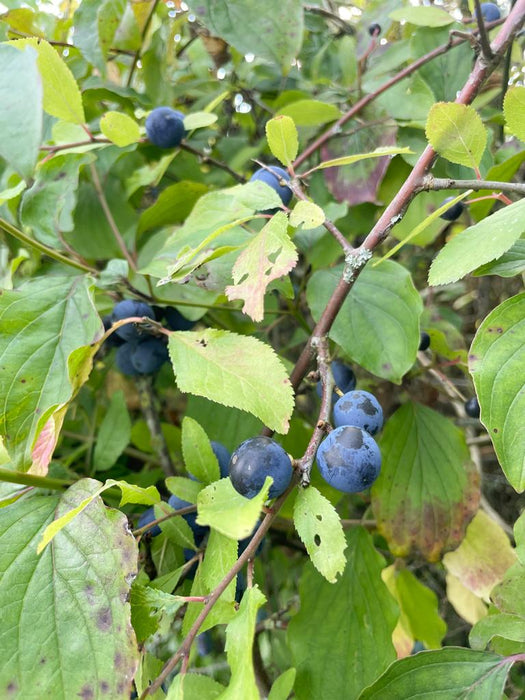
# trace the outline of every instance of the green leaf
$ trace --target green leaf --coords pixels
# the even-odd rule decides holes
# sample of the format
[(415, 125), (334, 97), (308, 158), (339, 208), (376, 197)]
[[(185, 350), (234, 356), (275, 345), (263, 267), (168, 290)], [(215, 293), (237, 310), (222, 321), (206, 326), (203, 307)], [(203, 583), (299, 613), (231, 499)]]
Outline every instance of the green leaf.
[(241, 299), (245, 301), (242, 310), (256, 322), (262, 321), (264, 316), (264, 298), (268, 285), (275, 280), (285, 275), (293, 269), (297, 263), (298, 255), (296, 248), (287, 233), (288, 220), (284, 212), (277, 212), (250, 242), (237, 259), (232, 270), (234, 285), (226, 286), (225, 293), (230, 301)]
[(123, 113), (114, 111), (104, 113), (100, 121), (100, 128), (105, 137), (118, 146), (123, 147), (138, 141), (140, 137), (140, 131), (139, 126), (134, 119)]
[(185, 220), (191, 211), (195, 203), (207, 190), (206, 184), (188, 181), (181, 181), (167, 187), (161, 192), (156, 202), (151, 206), (143, 211), (139, 218), (138, 231), (139, 234), (147, 230), (172, 224), (180, 223)]
[(525, 230), (525, 199), (522, 199), (497, 211), (493, 214), (455, 236), (442, 248), (432, 263), (429, 273), (429, 284), (434, 286), (454, 282), (484, 264), (500, 257), (513, 246)]
[(166, 486), (170, 492), (174, 494), (183, 500), (190, 502), (188, 503), (196, 504), (198, 496), (204, 485), (193, 479), (182, 477), (169, 477), (165, 479)]
[(220, 472), (218, 462), (206, 433), (199, 423), (192, 418), (185, 416), (182, 422), (182, 448), (186, 469), (201, 482), (208, 484), (220, 479)]
[(494, 261), (483, 265), (478, 268), (472, 273), (474, 276), (497, 275), (501, 277), (507, 278), (525, 273), (525, 240), (520, 239), (505, 253), (500, 257)]
[(16, 48), (21, 49), (29, 45), (37, 51), (37, 65), (42, 80), (43, 94), (43, 108), (48, 114), (70, 123), (81, 124), (85, 123), (85, 117), (80, 90), (72, 73), (63, 59), (51, 44), (41, 38), (32, 37), (9, 42)]
[(217, 121), (218, 117), (217, 115), (209, 112), (202, 111), (193, 113), (184, 117), (183, 123), (186, 131), (190, 131), (195, 129), (209, 126)]
[(326, 218), (323, 210), (317, 205), (312, 202), (300, 200), (295, 206), (290, 215), (289, 224), (294, 227), (298, 227), (302, 225), (302, 229), (305, 230), (313, 229), (323, 224)]
[(283, 433), (287, 432), (294, 402), (292, 388), (284, 367), (271, 348), (255, 338), (215, 329), (206, 329), (198, 332), (172, 332), (169, 338), (169, 349), (178, 387), (182, 392), (200, 395), (227, 406), (232, 406), (252, 413), (271, 429)]
[(238, 540), (246, 538), (252, 534), (259, 519), (262, 508), (268, 497), (268, 492), (272, 482), (271, 477), (266, 477), (265, 484), (259, 493), (252, 499), (245, 498), (234, 489), (229, 478), (222, 479), (209, 485), (198, 494), (198, 510), (197, 523), (201, 525), (208, 525), (227, 537)]
[(447, 103), (441, 102), (433, 105), (429, 113), (426, 126), (426, 134), (431, 146), (443, 157), (454, 163), (475, 169), (480, 163), (487, 141), (487, 131), (475, 109), (471, 106), (451, 102)]
[(437, 7), (405, 7), (393, 11), (389, 13), (389, 17), (395, 21), (401, 22), (402, 21), (418, 26), (433, 27), (440, 27), (450, 25), (456, 21), (453, 17), (442, 9)]
[[(222, 534), (213, 528), (210, 533), (206, 549), (206, 553), (201, 568), (201, 572), (204, 583), (210, 591), (214, 590), (234, 565), (237, 559), (238, 549), (238, 542)], [(221, 599), (231, 602), (235, 601), (236, 583), (235, 577), (222, 594)]]
[(42, 122), (43, 118), (42, 105), (42, 84), (37, 65), (37, 52), (30, 46), (21, 51), (8, 44), (0, 44), (0, 103), (3, 107), (0, 111), (0, 156), (26, 180), (32, 175), (37, 159), (42, 136)]
[(525, 619), (525, 600), (523, 594), (525, 587), (525, 566), (520, 562), (516, 562), (506, 573), (501, 583), (494, 587), (491, 592), (491, 598), (493, 603), (500, 612), (519, 615), (523, 619)]
[(318, 126), (339, 119), (342, 113), (337, 106), (314, 99), (305, 99), (294, 102), (283, 107), (277, 112), (276, 116), (287, 116), (291, 118), (296, 126)]
[(329, 582), (334, 583), (337, 579), (337, 575), (343, 573), (346, 563), (346, 558), (344, 554), (346, 547), (346, 540), (339, 516), (333, 505), (312, 485), (307, 488), (299, 489), (294, 505), (294, 523), (298, 534), (305, 546), (312, 562), (316, 568)]
[(525, 620), (518, 616), (505, 613), (501, 613), (488, 616), (477, 622), (472, 629), (469, 635), (469, 641), (470, 645), (473, 649), (482, 650), (496, 637), (508, 640), (525, 643)]
[(228, 688), (219, 696), (220, 700), (237, 700), (241, 697), (245, 700), (259, 700), (260, 696), (256, 683), (253, 665), (252, 648), (254, 641), (255, 627), (258, 609), (266, 602), (266, 598), (257, 586), (246, 590), (242, 598), (238, 612), (226, 628), (226, 640), (225, 647), (228, 663), (231, 669), (231, 678)]
[(454, 700), (468, 697), (469, 700), (486, 700), (490, 698), (501, 698), (507, 677), (512, 661), (492, 654), (454, 647), (448, 647), (440, 650), (423, 652), (397, 661), (374, 683), (360, 694), (359, 700), (400, 700), (413, 697), (446, 700)]
[(21, 203), (20, 215), (23, 225), (31, 229), (36, 239), (45, 244), (57, 248), (64, 248), (61, 239), (63, 234), (74, 229), (73, 213), (77, 204), (79, 173), (82, 166), (94, 160), (94, 156), (89, 154), (83, 154), (57, 155), (37, 168), (35, 180), (31, 187), (24, 192)]
[(98, 69), (102, 75), (106, 76), (106, 59), (126, 6), (125, 0), (83, 0), (75, 11), (73, 18), (74, 29), (73, 36), (74, 45), (79, 48), (86, 60)]
[(386, 156), (391, 156), (399, 154), (409, 154), (414, 153), (409, 148), (387, 147), (380, 147), (369, 153), (362, 153), (350, 155), (324, 161), (310, 170), (309, 172), (312, 172), (316, 170), (342, 166), (355, 163), (372, 158), (378, 158)]
[(295, 682), (296, 672), (295, 668), (289, 668), (289, 669), (276, 678), (276, 679), (273, 683), (268, 696), (268, 700), (287, 700), (291, 692)]
[(281, 115), (273, 118), (268, 121), (265, 128), (268, 145), (273, 155), (284, 165), (289, 166), (294, 160), (298, 151), (298, 136), (296, 127), (293, 120), (289, 117)]
[(503, 579), (505, 572), (516, 562), (516, 556), (507, 535), (498, 524), (482, 511), (478, 511), (467, 528), (465, 536), (458, 548), (444, 556), (443, 563), (447, 571), (458, 579), (465, 586), (478, 597), (488, 602), (491, 590)]
[(131, 429), (131, 421), (129, 416), (123, 391), (119, 391), (113, 394), (110, 404), (100, 426), (95, 444), (94, 457), (94, 466), (96, 471), (103, 471), (111, 468), (128, 445), (130, 441)]
[(157, 632), (163, 617), (168, 616), (173, 617), (175, 614), (185, 603), (184, 599), (170, 594), (159, 589), (134, 583), (132, 586), (130, 599), (131, 605), (131, 620), (139, 643), (143, 642), (149, 637)]
[(169, 688), (165, 700), (215, 700), (220, 697), (221, 693), (225, 690), (224, 686), (208, 676), (195, 673), (187, 673), (184, 675), (176, 675)]
[(4, 404), (0, 416), (0, 432), (15, 469), (27, 472), (36, 457), (32, 454), (39, 436), (46, 427), (48, 458), (43, 470), (47, 469), (66, 407), (82, 383), (87, 379), (94, 349), (87, 347), (101, 336), (102, 324), (93, 304), (89, 280), (83, 277), (56, 277), (47, 275), (27, 282), (14, 291), (4, 290), (0, 295), (0, 392)]
[(356, 527), (348, 532), (348, 561), (342, 576), (335, 584), (330, 584), (308, 563), (301, 578), (299, 589), (301, 605), (299, 611), (291, 620), (288, 627), (288, 640), (297, 674), (294, 689), (298, 700), (333, 700), (337, 698), (356, 698), (361, 689), (373, 681), (396, 657), (391, 636), (397, 620), (397, 606), (381, 579), (381, 570), (385, 563), (383, 557), (374, 549), (371, 537), (362, 527)]
[[(169, 540), (181, 547), (196, 550), (197, 548), (195, 542), (193, 531), (188, 523), (183, 516), (175, 516), (159, 523), (159, 527)], [(168, 504), (161, 501), (154, 506), (154, 510), (155, 518), (161, 518), (174, 512), (174, 509)]]
[(214, 35), (222, 38), (243, 54), (252, 53), (256, 56), (267, 60), (274, 65), (280, 66), (285, 74), (289, 73), (292, 59), (296, 57), (302, 45), (303, 33), (303, 9), (301, 0), (265, 0), (264, 13), (262, 13), (260, 3), (255, 0), (191, 0), (188, 4), (197, 17)]
[[(387, 261), (377, 268), (367, 266), (359, 276), (333, 325), (329, 335), (353, 361), (374, 374), (399, 384), (403, 376), (414, 364), (420, 340), (419, 319), (422, 312), (422, 302), (409, 273), (403, 266), (391, 261)], [(318, 321), (342, 274), (342, 265), (328, 270), (319, 270), (312, 275), (307, 288), (307, 300), (314, 318)]]
[(0, 697), (13, 697), (12, 688), (16, 688), (16, 696), (22, 698), (65, 698), (105, 696), (121, 700), (129, 697), (129, 684), (138, 664), (138, 651), (130, 620), (130, 608), (127, 598), (131, 581), (137, 570), (137, 544), (127, 529), (126, 517), (118, 511), (106, 507), (99, 498), (92, 501), (89, 509), (56, 538), (52, 546), (39, 557), (35, 551), (47, 522), (69, 510), (97, 489), (99, 483), (86, 479), (78, 482), (61, 496), (32, 496), (0, 510), (0, 605), (2, 621), (2, 647), (4, 654), (0, 670)]
[[(100, 494), (113, 486), (119, 487), (122, 492), (120, 506), (130, 503), (136, 503), (150, 505), (160, 502), (160, 495), (154, 486), (143, 488), (126, 482), (109, 479), (95, 491), (88, 496), (76, 506), (51, 522), (45, 529), (36, 550), (38, 554), (42, 553), (49, 543), (68, 525), (94, 501)], [(93, 483), (100, 483), (93, 480)]]
[(438, 561), (443, 551), (457, 547), (463, 538), (465, 530), (479, 503), (479, 475), (470, 460), (470, 454), (463, 434), (451, 421), (425, 406), (407, 402), (388, 419), (379, 442), (383, 458), (381, 473), (371, 489), (373, 509), (379, 531), (385, 537), (394, 556), (407, 556), (415, 550), (429, 561)]
[(503, 110), (506, 124), (510, 132), (521, 140), (525, 142), (525, 87), (521, 86), (513, 86), (508, 88), (504, 99)]
[(473, 379), (481, 409), (480, 419), (490, 436), (503, 471), (513, 487), (520, 493), (525, 489), (525, 431), (523, 420), (525, 413), (525, 377), (523, 371), (525, 359), (525, 294), (520, 294), (506, 300), (492, 311), (484, 320), (478, 329), (469, 352), (469, 369)]

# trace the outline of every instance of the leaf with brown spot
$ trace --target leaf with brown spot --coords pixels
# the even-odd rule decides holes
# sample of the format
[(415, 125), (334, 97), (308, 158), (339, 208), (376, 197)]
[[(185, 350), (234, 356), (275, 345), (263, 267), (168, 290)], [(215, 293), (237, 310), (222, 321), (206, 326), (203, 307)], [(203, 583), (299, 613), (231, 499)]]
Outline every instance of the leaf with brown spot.
[(449, 420), (431, 409), (416, 403), (406, 403), (387, 422), (380, 444), (383, 460), (381, 474), (371, 489), (372, 503), (379, 531), (387, 539), (391, 552), (397, 556), (406, 556), (415, 551), (430, 561), (438, 561), (443, 553), (458, 546), (462, 540), (467, 526), (478, 507), (480, 494), (478, 473), (471, 461), (463, 433)]
[(63, 528), (39, 557), (35, 551), (46, 524), (79, 504), (99, 487), (99, 482), (84, 478), (60, 496), (36, 495), (24, 498), (0, 510), (0, 642), (3, 652), (0, 668), (0, 698), (10, 697), (10, 688), (17, 688), (13, 698), (99, 698), (102, 691), (115, 700), (127, 700), (138, 661), (138, 650), (130, 619), (130, 604), (126, 602), (131, 582), (137, 572), (137, 543), (127, 529), (126, 517), (120, 512), (106, 507), (98, 496), (74, 520)]

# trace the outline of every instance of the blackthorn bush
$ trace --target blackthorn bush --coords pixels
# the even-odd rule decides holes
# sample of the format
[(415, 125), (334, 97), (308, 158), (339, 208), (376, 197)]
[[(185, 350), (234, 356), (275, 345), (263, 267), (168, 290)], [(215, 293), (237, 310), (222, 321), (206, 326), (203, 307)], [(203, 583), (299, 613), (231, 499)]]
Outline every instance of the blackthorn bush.
[[(356, 378), (352, 368), (340, 361), (334, 360), (331, 364), (331, 369), (336, 386), (343, 394), (356, 388)], [(322, 381), (320, 380), (317, 384), (316, 389), (318, 396), (322, 397)], [(333, 396), (333, 400), (337, 400), (338, 394), (334, 391)]]

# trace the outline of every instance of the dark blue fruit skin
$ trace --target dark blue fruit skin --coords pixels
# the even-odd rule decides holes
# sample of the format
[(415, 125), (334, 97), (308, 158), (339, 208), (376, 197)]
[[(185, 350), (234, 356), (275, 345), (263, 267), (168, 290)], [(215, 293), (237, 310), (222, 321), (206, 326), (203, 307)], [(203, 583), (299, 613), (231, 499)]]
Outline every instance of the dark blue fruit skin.
[(377, 23), (372, 23), (368, 28), (368, 33), (373, 37), (378, 37), (381, 32), (381, 26)]
[[(204, 538), (207, 534), (209, 530), (208, 526), (203, 526), (196, 523), (197, 513), (193, 512), (182, 516), (186, 521), (192, 530), (194, 535), (196, 545), (200, 546)], [(176, 510), (184, 508), (194, 504), (183, 500), (173, 494), (168, 500), (169, 505)]]
[(131, 357), (133, 351), (135, 347), (135, 343), (125, 343), (117, 349), (115, 360), (118, 370), (123, 374), (127, 376), (138, 376), (140, 373), (133, 364)]
[[(154, 319), (155, 315), (153, 310), (149, 305), (139, 301), (138, 300), (124, 300), (116, 304), (112, 313), (112, 320), (114, 322), (131, 317), (146, 317)], [(132, 341), (137, 340), (142, 336), (134, 324), (130, 323), (117, 329), (116, 334), (125, 341)]]
[(465, 402), (464, 406), (465, 412), (469, 417), (475, 418), (479, 418), (480, 414), (480, 408), (479, 403), (476, 397), (473, 397)]
[(278, 443), (267, 437), (255, 437), (244, 441), (234, 452), (230, 460), (229, 471), (230, 478), (235, 489), (243, 496), (250, 499), (256, 496), (260, 491), (267, 476), (271, 476), (274, 480), (269, 492), (269, 498), (276, 498), (284, 492), (290, 483), (292, 475), (292, 467), (290, 459), (285, 451)]
[(420, 343), (418, 349), (420, 351), (424, 351), (428, 349), (430, 345), (431, 339), (428, 333), (424, 332), (420, 332)]
[(493, 22), (500, 19), (501, 15), (499, 8), (495, 3), (481, 3), (480, 8), (483, 19), (487, 22)]
[(371, 435), (375, 435), (383, 427), (383, 411), (378, 401), (371, 393), (361, 390), (355, 390), (346, 393), (337, 401), (334, 407), (334, 423), (336, 427), (345, 426), (352, 426), (361, 428)]
[(229, 466), (231, 455), (229, 451), (225, 446), (220, 443), (216, 441), (211, 441), (211, 446), (214, 453), (217, 459), (219, 465), (220, 473), (220, 478), (227, 478), (229, 475)]
[(136, 344), (131, 352), (131, 363), (139, 374), (149, 374), (157, 372), (161, 367), (169, 358), (167, 347), (161, 338), (151, 337)]
[(195, 324), (194, 322), (187, 319), (174, 307), (166, 307), (164, 310), (164, 317), (166, 320), (167, 325), (170, 330), (177, 331), (183, 331), (190, 330)]
[(289, 187), (280, 185), (278, 181), (282, 180), (289, 181), (291, 176), (283, 169), (277, 166), (269, 166), (269, 170), (267, 169), (261, 168), (254, 172), (250, 179), (250, 182), (259, 181), (263, 182), (273, 188), (279, 196), (284, 205), (287, 206), (291, 201), (293, 193)]
[(172, 148), (178, 146), (181, 142), (185, 134), (185, 130), (183, 122), (184, 115), (178, 111), (166, 106), (155, 108), (148, 116), (145, 123), (146, 133), (149, 140), (152, 144), (161, 148)]
[[(152, 521), (156, 519), (153, 506), (144, 511), (141, 515), (137, 523), (137, 529), (145, 526), (152, 522)], [(162, 532), (158, 524), (154, 526), (154, 527), (147, 531), (152, 537), (157, 536)]]
[(342, 426), (333, 430), (321, 443), (317, 452), (317, 463), (321, 475), (326, 482), (337, 490), (347, 493), (358, 493), (370, 487), (379, 475), (381, 466), (381, 454), (375, 441), (368, 433), (360, 428), (349, 426)]
[[(343, 394), (355, 389), (356, 383), (356, 378), (352, 368), (340, 361), (334, 360), (331, 364), (331, 368), (336, 386), (340, 389)], [(322, 381), (319, 381), (316, 386), (316, 390), (319, 397), (322, 397)], [(334, 391), (333, 396), (333, 401), (337, 400), (338, 395)]]
[[(458, 202), (444, 213), (439, 217), (447, 221), (453, 221), (457, 220), (462, 213), (464, 209), (464, 205), (462, 201)], [(454, 199), (454, 197), (448, 197), (439, 205), (442, 206)]]

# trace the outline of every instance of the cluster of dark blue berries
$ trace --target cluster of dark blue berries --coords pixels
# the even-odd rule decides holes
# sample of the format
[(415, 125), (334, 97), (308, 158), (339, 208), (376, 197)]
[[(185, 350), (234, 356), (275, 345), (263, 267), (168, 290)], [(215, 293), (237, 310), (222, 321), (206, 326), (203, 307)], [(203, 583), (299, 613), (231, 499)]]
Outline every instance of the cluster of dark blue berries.
[[(377, 479), (381, 466), (381, 453), (373, 437), (380, 431), (383, 425), (383, 411), (375, 396), (365, 390), (355, 390), (356, 380), (352, 369), (338, 361), (333, 361), (331, 368), (336, 386), (344, 394), (336, 400), (333, 411), (334, 428), (321, 443), (317, 452), (317, 463), (321, 475), (326, 482), (338, 490), (347, 493), (355, 493), (365, 490)], [(318, 394), (322, 389), (322, 385), (318, 385)]]
[[(110, 336), (109, 344), (117, 347), (116, 360), (116, 365), (120, 372), (128, 376), (134, 376), (150, 374), (158, 372), (162, 365), (169, 360), (166, 340), (143, 331), (135, 324), (130, 323), (120, 327)], [(170, 307), (163, 308), (150, 306), (143, 302), (135, 300), (124, 300), (116, 304), (111, 314), (103, 318), (104, 326), (107, 330), (114, 322), (133, 317), (148, 318), (158, 321), (165, 319), (167, 326), (172, 330), (188, 330), (193, 324), (182, 316), (177, 309)]]

